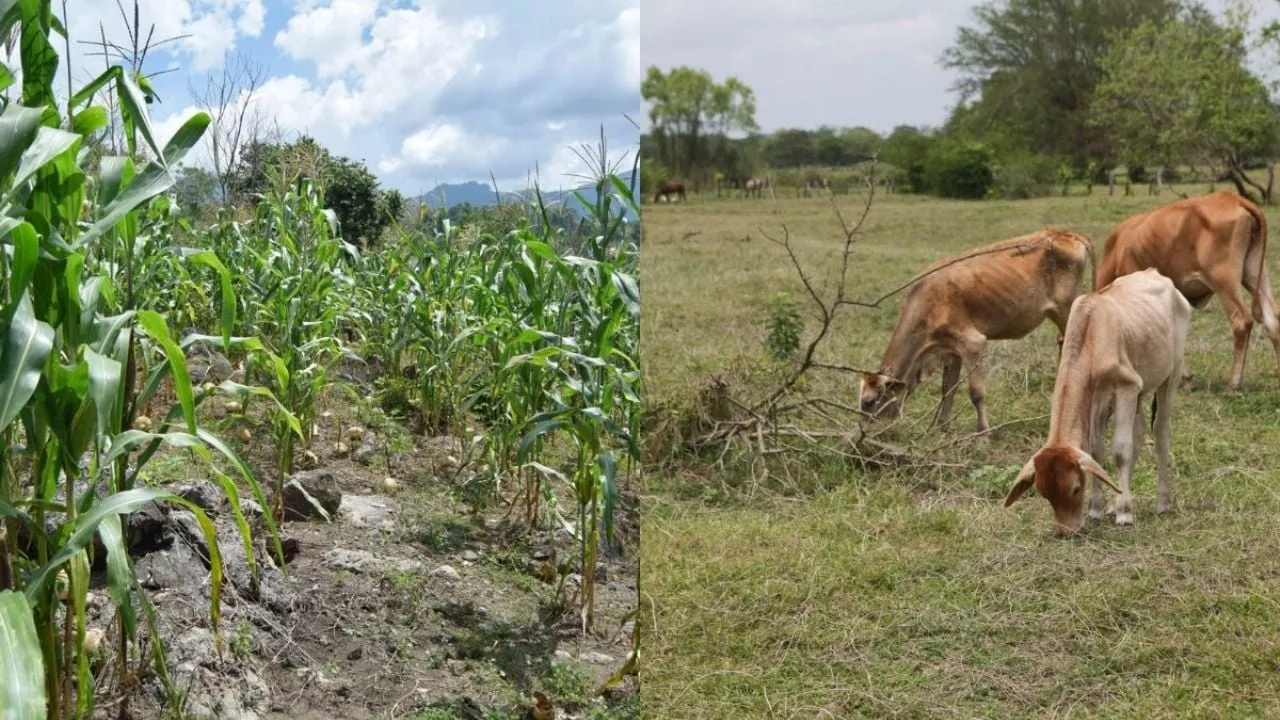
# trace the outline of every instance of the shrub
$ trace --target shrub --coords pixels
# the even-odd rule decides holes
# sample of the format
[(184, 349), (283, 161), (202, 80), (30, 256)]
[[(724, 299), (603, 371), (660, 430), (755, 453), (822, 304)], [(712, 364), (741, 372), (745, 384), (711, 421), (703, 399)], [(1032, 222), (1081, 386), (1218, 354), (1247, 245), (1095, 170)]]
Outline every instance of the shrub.
[[(925, 159), (923, 165), (925, 185), (942, 198), (979, 199), (987, 196), (995, 184), (992, 154), (982, 143), (970, 142), (945, 143), (935, 147)], [(910, 167), (907, 176), (912, 176)]]
[(1055, 158), (1032, 154), (1013, 156), (1000, 163), (996, 185), (1001, 196), (1012, 199), (1023, 199), (1050, 195), (1054, 186), (1060, 182), (1059, 173), (1059, 163)]

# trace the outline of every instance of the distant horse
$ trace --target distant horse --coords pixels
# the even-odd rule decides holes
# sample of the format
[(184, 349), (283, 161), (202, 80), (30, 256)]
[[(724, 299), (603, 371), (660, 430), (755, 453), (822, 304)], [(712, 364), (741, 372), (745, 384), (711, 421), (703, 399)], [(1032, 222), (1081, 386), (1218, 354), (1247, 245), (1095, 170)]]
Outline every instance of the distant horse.
[(744, 195), (749, 196), (760, 197), (765, 186), (765, 180), (758, 178), (749, 178), (744, 185)]
[(665, 197), (670, 203), (672, 195), (678, 195), (682, 202), (687, 200), (685, 187), (683, 183), (677, 182), (665, 182), (660, 185), (654, 197), (655, 204), (661, 198)]

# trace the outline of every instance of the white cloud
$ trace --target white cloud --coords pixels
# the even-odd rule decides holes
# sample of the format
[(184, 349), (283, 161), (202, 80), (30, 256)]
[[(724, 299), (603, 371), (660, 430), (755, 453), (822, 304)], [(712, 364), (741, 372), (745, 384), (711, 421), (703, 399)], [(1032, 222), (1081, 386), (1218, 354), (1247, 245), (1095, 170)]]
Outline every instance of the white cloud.
[(442, 123), (427, 126), (406, 138), (401, 144), (399, 156), (382, 160), (378, 168), (384, 172), (394, 172), (404, 167), (415, 168), (440, 168), (459, 166), (482, 170), (496, 160), (507, 144), (506, 139), (473, 135), (457, 125)]
[[(163, 47), (179, 55), (185, 70), (205, 72), (219, 65), (224, 54), (234, 48), (239, 35), (254, 36), (260, 33), (265, 20), (265, 9), (261, 0), (139, 0), (138, 9), (144, 36), (153, 24), (152, 43), (172, 38), (181, 38)], [(117, 4), (110, 0), (69, 0), (67, 10), (70, 21), (69, 30), (74, 40), (98, 41), (100, 24), (109, 41), (123, 47), (129, 45), (129, 34)], [(102, 58), (90, 55), (98, 49), (78, 44), (73, 47), (73, 71), (102, 68)], [(61, 43), (55, 43), (55, 48), (62, 53)]]
[(314, 63), (320, 78), (344, 73), (354, 65), (363, 51), (363, 35), (366, 28), (376, 18), (379, 0), (335, 0), (331, 5), (311, 8), (297, 12), (275, 38), (275, 44), (292, 58)]

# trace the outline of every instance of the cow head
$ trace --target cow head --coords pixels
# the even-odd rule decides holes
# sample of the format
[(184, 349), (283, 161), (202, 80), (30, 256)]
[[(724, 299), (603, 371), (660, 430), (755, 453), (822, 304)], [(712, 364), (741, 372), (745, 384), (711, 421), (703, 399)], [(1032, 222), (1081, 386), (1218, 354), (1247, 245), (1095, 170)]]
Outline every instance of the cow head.
[(1013, 504), (1033, 485), (1049, 502), (1053, 511), (1055, 532), (1060, 535), (1074, 534), (1084, 526), (1087, 485), (1087, 476), (1091, 474), (1114, 491), (1119, 491), (1102, 467), (1087, 453), (1078, 448), (1058, 445), (1041, 448), (1026, 464), (1019, 473), (1004, 502), (1006, 508)]
[(862, 411), (874, 417), (878, 417), (884, 414), (892, 415), (900, 412), (907, 389), (906, 383), (883, 373), (877, 374), (867, 373), (862, 375), (860, 386), (860, 407)]

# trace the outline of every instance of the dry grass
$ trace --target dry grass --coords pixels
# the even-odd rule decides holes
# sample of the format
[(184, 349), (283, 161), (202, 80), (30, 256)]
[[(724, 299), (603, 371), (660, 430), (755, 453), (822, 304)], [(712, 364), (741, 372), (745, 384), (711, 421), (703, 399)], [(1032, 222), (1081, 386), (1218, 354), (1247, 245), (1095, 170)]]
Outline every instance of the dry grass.
[[(1187, 358), (1197, 383), (1178, 397), (1173, 445), (1178, 511), (1167, 518), (1154, 516), (1154, 458), (1148, 447), (1134, 473), (1138, 525), (1131, 532), (1098, 525), (1073, 541), (1050, 537), (1048, 504), (1034, 497), (1007, 512), (999, 504), (1016, 470), (1043, 440), (1053, 382), (1054, 331), (1048, 324), (1023, 341), (991, 344), (988, 351), (988, 404), (992, 426), (1008, 423), (986, 447), (964, 439), (974, 429), (974, 411), (963, 393), (956, 399), (950, 445), (932, 456), (944, 465), (930, 471), (864, 473), (847, 463), (810, 457), (795, 460), (763, 481), (741, 464), (718, 470), (685, 455), (648, 479), (641, 562), (646, 606), (643, 714), (663, 718), (796, 717), (1280, 717), (1280, 530), (1273, 519), (1280, 510), (1280, 397), (1269, 343), (1256, 332), (1243, 393), (1224, 393), (1230, 359), (1230, 329), (1217, 301), (1194, 315)], [(748, 401), (771, 391), (785, 369), (765, 360), (767, 302), (777, 292), (803, 293), (781, 250), (760, 236), (786, 223), (803, 260), (821, 277), (840, 249), (841, 231), (826, 199), (768, 201), (693, 199), (687, 206), (649, 206), (645, 214), (643, 356), (647, 398), (659, 422), (688, 410), (712, 373), (723, 373), (734, 392)], [(1051, 224), (1082, 231), (1098, 245), (1121, 218), (1161, 202), (1148, 196), (1106, 198), (1105, 191), (1091, 196), (972, 204), (893, 195), (875, 206), (851, 266), (853, 296), (869, 299), (895, 287), (935, 258)], [(881, 310), (848, 310), (820, 361), (874, 367), (896, 319), (896, 297)], [(908, 418), (891, 436), (909, 447), (934, 448), (946, 439), (927, 429), (941, 373), (908, 402)], [(804, 391), (853, 404), (856, 378), (815, 372)], [(855, 214), (858, 197), (840, 199), (845, 215)]]

